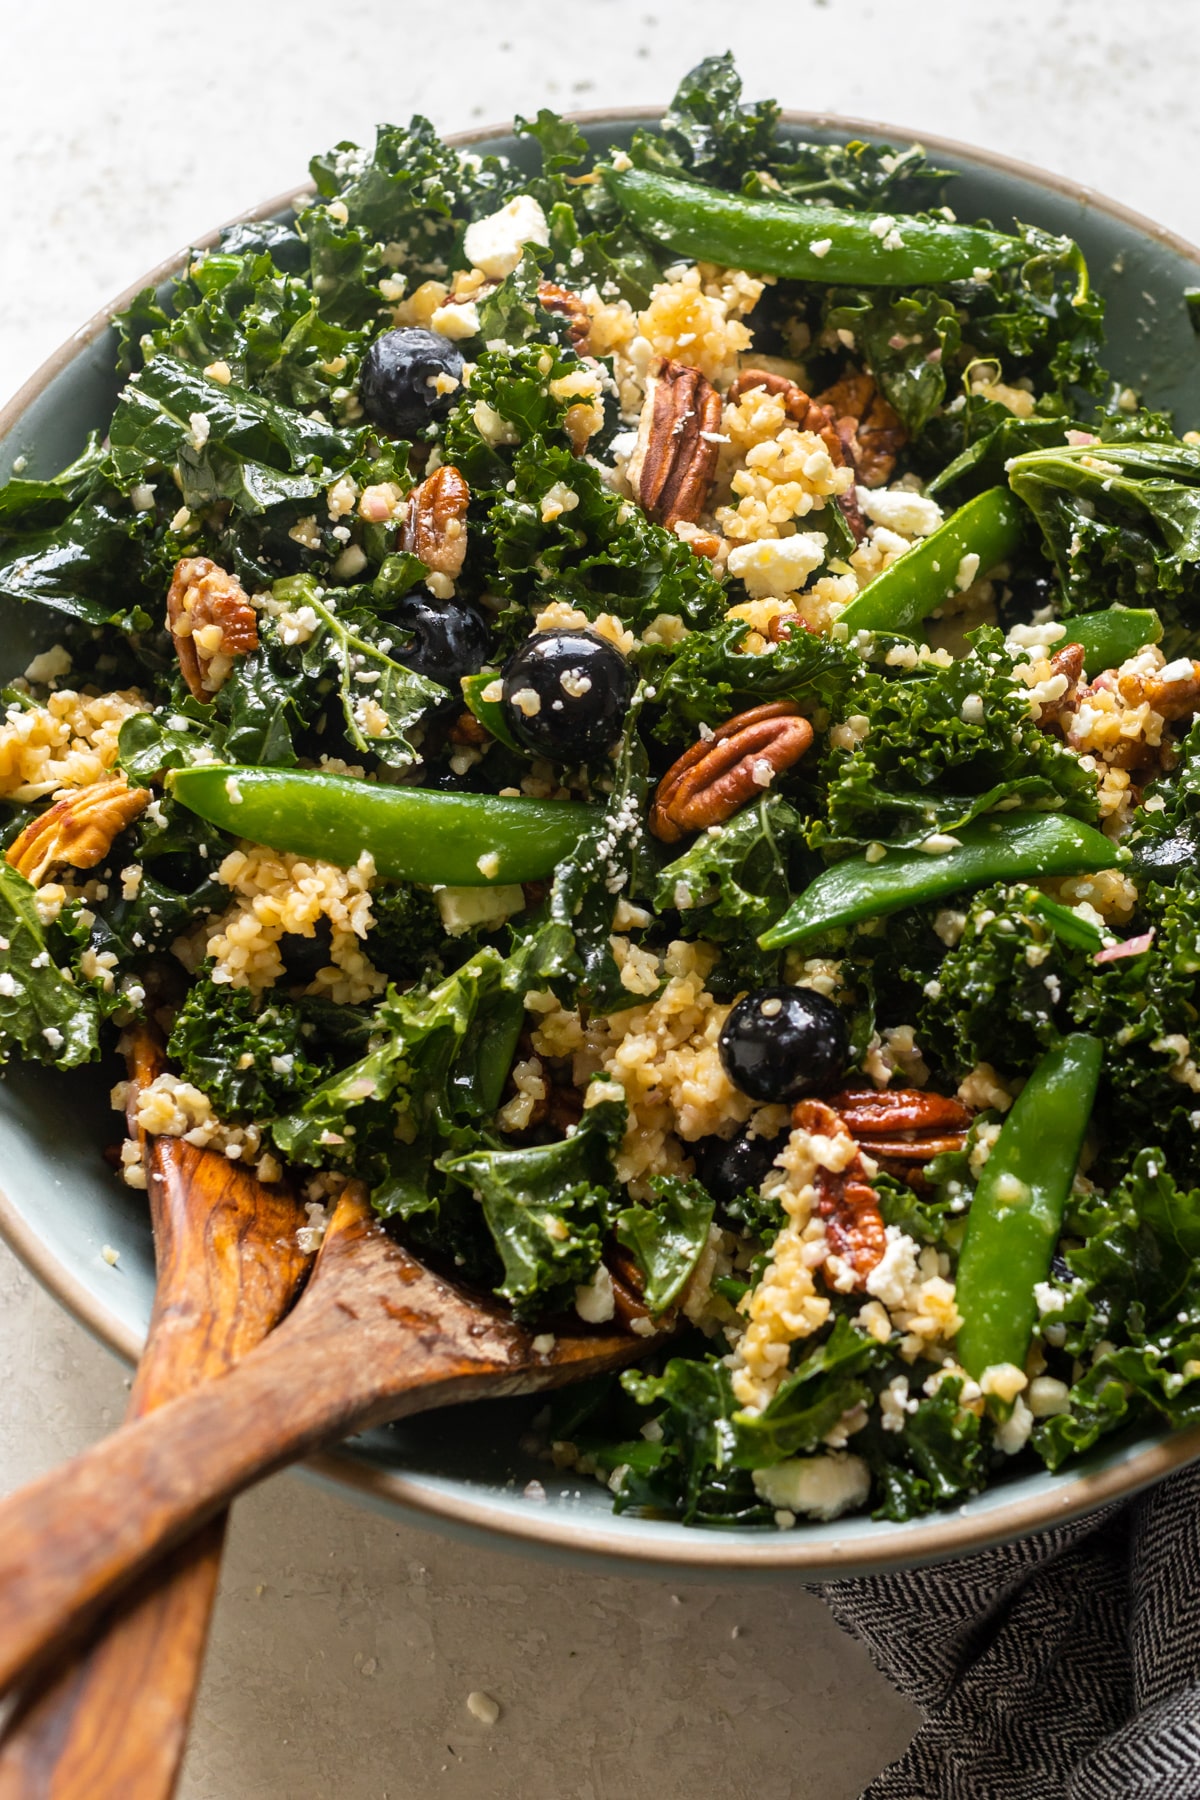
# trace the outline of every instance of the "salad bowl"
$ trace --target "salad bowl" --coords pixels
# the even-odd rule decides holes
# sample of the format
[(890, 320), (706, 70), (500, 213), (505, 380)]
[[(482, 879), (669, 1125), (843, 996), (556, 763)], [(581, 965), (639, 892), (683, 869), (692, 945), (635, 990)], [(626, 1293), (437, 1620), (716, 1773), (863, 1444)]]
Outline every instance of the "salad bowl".
[[(1130, 1495), (1200, 1456), (1200, 1427), (1170, 1433), (1142, 1430), (1109, 1440), (1064, 1473), (1017, 1472), (956, 1509), (897, 1524), (860, 1517), (810, 1523), (794, 1531), (730, 1528), (710, 1532), (632, 1513), (614, 1516), (603, 1487), (526, 1455), (519, 1447), (529, 1408), (503, 1401), (456, 1410), (368, 1434), (307, 1464), (310, 1474), (346, 1494), (436, 1529), (568, 1559), (601, 1559), (643, 1571), (750, 1577), (792, 1571), (808, 1582), (948, 1559), (1054, 1525)], [(114, 1135), (107, 1091), (121, 1071), (103, 1064), (69, 1074), (15, 1068), (0, 1088), (0, 1234), (55, 1298), (116, 1354), (133, 1362), (144, 1338), (154, 1287), (153, 1251), (144, 1199), (110, 1175), (99, 1153)], [(1078, 185), (996, 156), (923, 134), (920, 143), (958, 177), (954, 195), (964, 216), (1024, 221), (1077, 239), (1108, 302), (1108, 360), (1117, 380), (1137, 389), (1148, 406), (1172, 410), (1184, 426), (1200, 421), (1200, 356), (1182, 292), (1200, 279), (1200, 253), (1171, 233)], [(15, 470), (48, 476), (79, 453), (89, 429), (104, 429), (119, 390), (111, 316), (148, 285), (163, 288), (187, 260), (184, 252), (140, 279), (57, 352), (0, 413), (0, 480)], [(825, 143), (877, 139), (903, 146), (918, 140), (900, 128), (815, 114), (783, 113), (783, 132)], [(574, 114), (576, 124), (594, 148), (624, 148), (639, 123), (660, 117), (660, 109)], [(33, 616), (6, 621), (2, 646), (4, 675), (19, 671), (45, 643), (44, 627)], [(530, 145), (496, 126), (450, 138), (452, 144), (527, 162)], [(238, 216), (243, 219), (286, 218), (302, 185)]]

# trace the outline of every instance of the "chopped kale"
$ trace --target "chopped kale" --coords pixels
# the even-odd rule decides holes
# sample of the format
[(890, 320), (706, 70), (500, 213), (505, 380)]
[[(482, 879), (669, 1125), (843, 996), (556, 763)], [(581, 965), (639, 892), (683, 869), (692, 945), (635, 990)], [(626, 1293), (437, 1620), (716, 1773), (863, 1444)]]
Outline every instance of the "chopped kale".
[(316, 1085), (324, 1071), (310, 1059), (302, 1012), (284, 999), (260, 1002), (249, 990), (216, 983), (202, 975), (190, 989), (176, 1018), (167, 1047), (168, 1058), (179, 1065), (183, 1077), (207, 1095), (219, 1117), (264, 1121), (286, 1107), (298, 1090)]

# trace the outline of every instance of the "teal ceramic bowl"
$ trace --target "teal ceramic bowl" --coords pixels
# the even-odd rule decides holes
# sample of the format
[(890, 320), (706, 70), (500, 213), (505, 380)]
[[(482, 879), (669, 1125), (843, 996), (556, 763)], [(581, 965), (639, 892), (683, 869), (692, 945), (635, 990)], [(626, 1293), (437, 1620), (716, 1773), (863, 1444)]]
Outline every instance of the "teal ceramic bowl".
[[(342, 1492), (441, 1530), (579, 1561), (602, 1559), (655, 1573), (754, 1576), (794, 1572), (805, 1580), (850, 1576), (953, 1557), (1048, 1527), (1134, 1493), (1200, 1456), (1200, 1431), (1124, 1436), (1067, 1473), (1018, 1473), (955, 1511), (896, 1526), (856, 1517), (789, 1530), (691, 1530), (663, 1520), (613, 1515), (604, 1489), (523, 1457), (518, 1444), (529, 1410), (514, 1401), (460, 1408), (364, 1436), (308, 1465)], [(0, 1087), (0, 1234), (57, 1299), (117, 1354), (133, 1362), (143, 1341), (154, 1288), (153, 1250), (144, 1200), (111, 1176), (99, 1152), (117, 1133), (106, 1093), (121, 1071), (116, 1066), (61, 1075), (17, 1069)], [(937, 138), (921, 139), (939, 163), (961, 173), (953, 198), (960, 217), (987, 215), (1003, 230), (1014, 217), (1078, 238), (1109, 305), (1110, 367), (1154, 406), (1173, 409), (1184, 428), (1200, 424), (1200, 356), (1182, 299), (1183, 286), (1200, 282), (1200, 251), (1132, 212), (1057, 177)], [(183, 253), (142, 279), (52, 356), (0, 414), (0, 480), (23, 455), (30, 474), (51, 474), (80, 452), (88, 429), (106, 427), (118, 390), (110, 313), (148, 283), (163, 283), (185, 262)], [(2, 621), (0, 679), (8, 679), (53, 639), (54, 621), (31, 614)], [(827, 141), (863, 137), (907, 145), (913, 134), (866, 122), (793, 113), (784, 115), (788, 130)], [(657, 109), (637, 114), (583, 114), (577, 122), (595, 146), (626, 145), (637, 122), (659, 117)], [(523, 160), (528, 149), (494, 127), (452, 140)], [(242, 217), (286, 216), (295, 189)], [(535, 1476), (545, 1489), (545, 1501), (525, 1499), (521, 1490)], [(100, 1254), (106, 1245), (120, 1252), (115, 1267)]]

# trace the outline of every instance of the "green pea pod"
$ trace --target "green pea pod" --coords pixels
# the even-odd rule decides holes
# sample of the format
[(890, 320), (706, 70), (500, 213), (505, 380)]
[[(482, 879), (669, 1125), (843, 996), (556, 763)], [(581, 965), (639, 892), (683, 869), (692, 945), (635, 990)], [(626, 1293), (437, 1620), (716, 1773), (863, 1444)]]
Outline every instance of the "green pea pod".
[(995, 232), (942, 220), (924, 220), (745, 196), (646, 170), (604, 168), (601, 172), (609, 189), (641, 233), (677, 253), (759, 273), (822, 283), (889, 286), (971, 279), (981, 269), (993, 270), (1026, 259), (1031, 252), (1021, 240)]
[(1069, 1036), (1040, 1059), (1004, 1121), (982, 1173), (971, 1205), (956, 1280), (956, 1299), (963, 1323), (955, 1339), (955, 1355), (969, 1374), (978, 1379), (986, 1369), (1002, 1363), (1024, 1368), (1036, 1315), (1035, 1287), (1047, 1279), (1095, 1096), (1102, 1059), (1101, 1041), (1081, 1033)]
[(1115, 866), (1119, 856), (1112, 841), (1088, 825), (1064, 814), (1027, 810), (985, 815), (953, 833), (954, 846), (936, 853), (892, 848), (880, 862), (868, 862), (865, 853), (831, 864), (801, 893), (781, 919), (757, 940), (765, 950), (806, 943), (836, 928), (878, 917), (961, 890), (1007, 880), (1095, 871)]
[(871, 582), (839, 615), (839, 623), (851, 630), (887, 631), (906, 635), (957, 590), (964, 558), (977, 557), (971, 577), (985, 574), (1014, 554), (1020, 543), (1023, 529), (1023, 509), (1007, 489), (996, 487), (974, 497)]
[(168, 778), (172, 793), (181, 804), (218, 827), (275, 849), (323, 859), (343, 867), (353, 867), (364, 852), (370, 853), (380, 876), (435, 885), (480, 887), (545, 879), (574, 852), (597, 816), (594, 809), (579, 803), (438, 792), (379, 784), (324, 772), (213, 765), (179, 770)]
[(1084, 672), (1088, 679), (1103, 670), (1117, 667), (1146, 645), (1158, 643), (1162, 636), (1162, 622), (1155, 610), (1115, 606), (1063, 620), (1067, 634), (1053, 648), (1072, 642), (1080, 643), (1085, 651)]
[(1094, 954), (1104, 948), (1105, 938), (1099, 929), (1077, 914), (1073, 909), (1051, 899), (1036, 889), (1027, 889), (1021, 902), (1027, 910), (1036, 913), (1044, 920), (1056, 937), (1068, 947)]

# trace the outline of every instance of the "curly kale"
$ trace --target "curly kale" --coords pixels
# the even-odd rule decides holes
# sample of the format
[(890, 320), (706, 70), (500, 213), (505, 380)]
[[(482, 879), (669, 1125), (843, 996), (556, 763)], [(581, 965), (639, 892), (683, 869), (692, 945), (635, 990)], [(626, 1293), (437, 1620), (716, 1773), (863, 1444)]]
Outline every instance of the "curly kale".
[(248, 989), (215, 983), (203, 974), (189, 990), (172, 1029), (166, 1052), (185, 1078), (207, 1095), (218, 1115), (227, 1119), (267, 1120), (295, 1102), (296, 1095), (320, 1082), (327, 1070), (310, 1058), (303, 1014), (298, 1006), (281, 998), (263, 1002)]
[(1161, 612), (1168, 627), (1165, 648), (1190, 646), (1196, 600), (1200, 592), (1200, 450), (1180, 441), (1148, 441), (1040, 449), (1018, 456), (1008, 470), (1012, 489), (1034, 512), (1061, 584), (1065, 615), (1118, 601), (1137, 606), (1149, 600)]
[(779, 128), (780, 109), (774, 101), (742, 102), (742, 82), (730, 53), (705, 58), (683, 78), (657, 132), (643, 127), (635, 133), (630, 153), (637, 166), (685, 175), (714, 185), (756, 193), (783, 193), (798, 202), (819, 202), (843, 207), (901, 211), (930, 208), (939, 202), (950, 172), (931, 166), (923, 149), (914, 145), (905, 149), (853, 140), (846, 144), (810, 142)]
[(1159, 1142), (1179, 1179), (1200, 1183), (1200, 1075), (1192, 1058), (1192, 1044), (1200, 1019), (1195, 986), (1200, 969), (1200, 875), (1190, 870), (1173, 889), (1150, 884), (1142, 896), (1135, 927), (1155, 933), (1151, 947), (1143, 953), (1094, 967), (1071, 999), (1070, 1012), (1077, 1026), (1100, 1038), (1106, 1046), (1100, 1099), (1095, 1112), (1105, 1163), (1118, 1172), (1129, 1167), (1144, 1143)]
[(1018, 804), (1062, 809), (1088, 821), (1096, 816), (1095, 780), (1072, 752), (1037, 727), (1029, 713), (1028, 690), (1015, 676), (999, 630), (986, 627), (972, 634), (969, 654), (949, 664), (919, 663), (907, 677), (866, 672), (843, 704), (867, 729), (853, 725), (854, 744), (832, 740), (819, 770), (827, 789), (827, 815), (815, 823), (810, 837), (814, 845), (842, 848), (878, 842), (913, 847), (935, 832), (950, 832), (994, 808)]
[(981, 1060), (1012, 1072), (1029, 1066), (1072, 1025), (1068, 1004), (1078, 982), (1090, 969), (1087, 952), (1064, 943), (1036, 905), (1036, 897), (1028, 888), (996, 886), (979, 892), (971, 901), (959, 941), (949, 950), (925, 990), (917, 1018), (920, 1041), (935, 1046), (938, 1057), (959, 1079)]
[(375, 966), (394, 980), (416, 980), (439, 965), (446, 938), (441, 917), (432, 893), (407, 883), (394, 882), (377, 886), (372, 894), (372, 910), (375, 920), (369, 939), (370, 957)]
[(735, 713), (771, 699), (787, 697), (805, 709), (830, 707), (840, 702), (864, 669), (859, 654), (832, 639), (796, 631), (756, 656), (742, 652), (750, 628), (742, 620), (722, 620), (703, 631), (694, 631), (670, 649), (654, 648), (640, 653), (654, 687), (652, 736), (662, 743), (693, 742), (700, 725), (716, 726)]
[(1200, 1190), (1186, 1190), (1171, 1176), (1161, 1147), (1140, 1148), (1124, 1180), (1106, 1197), (1098, 1193), (1077, 1201), (1067, 1221), (1071, 1238), (1062, 1272), (1040, 1297), (1043, 1310), (1042, 1329), (1051, 1365), (1071, 1385), (1067, 1410), (1037, 1422), (1032, 1445), (1052, 1469), (1124, 1425), (1151, 1417), (1175, 1429), (1200, 1420), (1200, 1286), (1195, 1267), (1200, 1254)]

